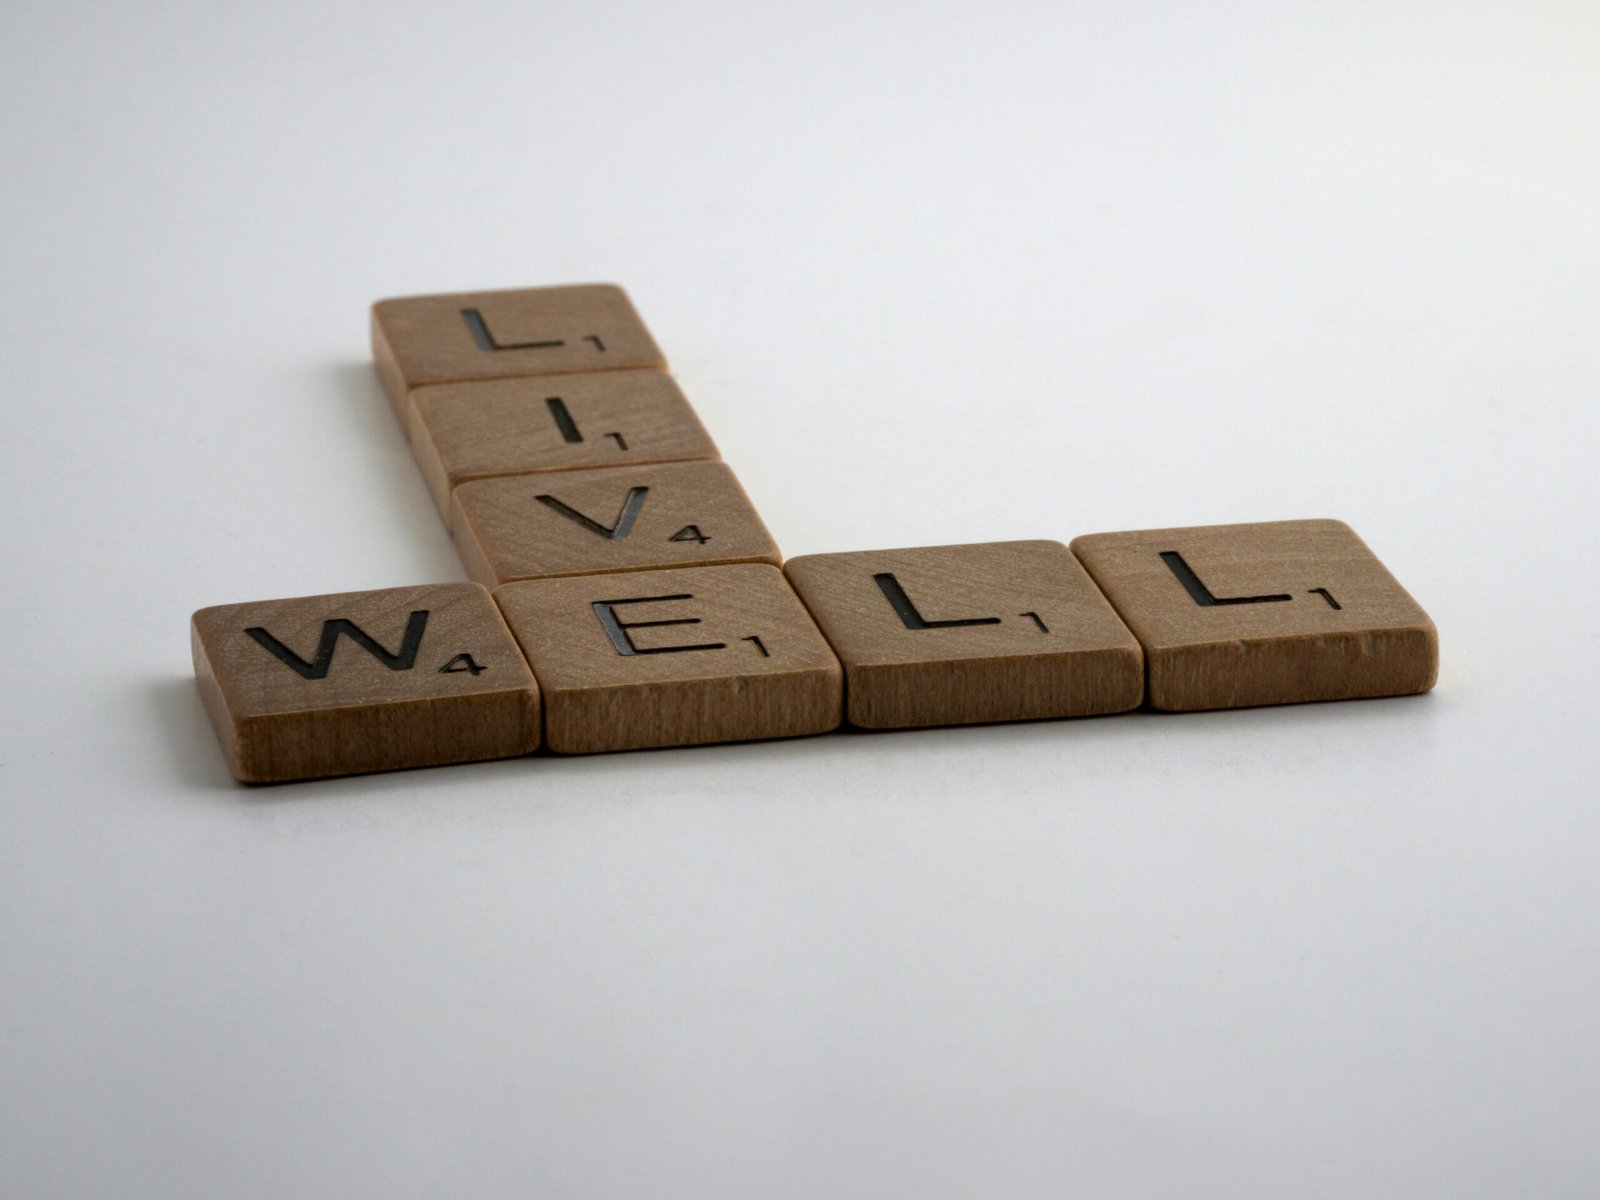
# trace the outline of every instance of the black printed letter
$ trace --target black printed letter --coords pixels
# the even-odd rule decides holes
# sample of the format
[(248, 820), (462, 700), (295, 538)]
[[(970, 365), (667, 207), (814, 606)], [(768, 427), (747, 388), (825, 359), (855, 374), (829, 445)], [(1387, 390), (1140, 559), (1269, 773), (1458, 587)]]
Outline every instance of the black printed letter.
[(1293, 598), (1290, 594), (1278, 594), (1220, 598), (1213, 595), (1179, 553), (1175, 551), (1160, 552), (1160, 557), (1180, 582), (1197, 605), (1205, 607), (1287, 601)]
[(598, 536), (610, 540), (619, 540), (627, 537), (648, 493), (648, 487), (637, 486), (630, 489), (624, 501), (613, 526), (605, 526), (572, 508), (552, 495), (542, 494), (536, 497), (539, 502)]
[(721, 649), (726, 647), (725, 643), (688, 644), (650, 648), (640, 648), (633, 643), (628, 631), (637, 628), (700, 624), (699, 618), (629, 622), (619, 620), (614, 610), (619, 605), (694, 599), (691, 593), (659, 596), (630, 598), (594, 602), (591, 607), (618, 654), (624, 656)]
[(498, 343), (478, 308), (466, 308), (461, 310), (461, 314), (477, 346), (485, 352), (493, 352), (510, 350), (554, 348), (564, 346), (564, 340), (552, 340), (515, 343)]
[(874, 580), (907, 629), (917, 630), (997, 624), (1001, 622), (1000, 617), (987, 617), (928, 621), (922, 616), (892, 573), (880, 573), (873, 576)]
[(411, 670), (421, 645), (429, 614), (429, 610), (418, 610), (410, 614), (399, 651), (393, 655), (351, 621), (343, 618), (329, 619), (323, 625), (315, 659), (309, 662), (301, 658), (262, 627), (250, 627), (244, 631), (267, 651), (308, 680), (324, 679), (329, 672), (339, 637), (345, 635), (371, 654), (392, 671)]

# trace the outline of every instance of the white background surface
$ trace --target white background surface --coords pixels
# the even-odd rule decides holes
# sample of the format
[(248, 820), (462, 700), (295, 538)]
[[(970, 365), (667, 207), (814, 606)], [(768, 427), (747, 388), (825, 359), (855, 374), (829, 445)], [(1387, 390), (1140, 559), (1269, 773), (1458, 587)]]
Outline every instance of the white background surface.
[[(1600, 9), (1573, 3), (1093, 5), (315, 5), (6, 5), (0, 20), (0, 297), (6, 534), (0, 787), (0, 1197), (1580, 1197), (1600, 1190), (1600, 921), (1595, 533), (1600, 371)], [(1445, 658), (1438, 691), (1426, 698), (1186, 716), (1157, 715), (472, 766), (253, 791), (232, 785), (192, 687), (185, 622), (203, 604), (460, 578), (458, 564), (367, 361), (366, 306), (381, 295), (596, 280), (625, 283), (787, 554), (1320, 515), (1349, 520), (1438, 621)]]

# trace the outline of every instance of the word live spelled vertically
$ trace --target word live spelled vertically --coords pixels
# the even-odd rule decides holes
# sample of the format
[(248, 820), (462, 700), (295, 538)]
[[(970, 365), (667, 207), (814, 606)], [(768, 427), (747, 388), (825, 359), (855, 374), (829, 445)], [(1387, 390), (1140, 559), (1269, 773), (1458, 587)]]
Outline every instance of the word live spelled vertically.
[(1176, 712), (1427, 692), (1438, 678), (1437, 634), (1430, 619), (1354, 532), (1338, 521), (1312, 520), (1090, 534), (1071, 542), (1037, 540), (808, 555), (787, 562), (677, 383), (624, 291), (608, 284), (419, 296), (378, 302), (372, 310), (373, 357), (426, 480), (473, 581), (217, 606), (193, 614), (192, 641), (197, 682), (235, 777), (270, 782), (527, 755), (538, 747), (575, 754), (824, 734), (842, 725), (884, 729), (1117, 714), (1144, 706)]

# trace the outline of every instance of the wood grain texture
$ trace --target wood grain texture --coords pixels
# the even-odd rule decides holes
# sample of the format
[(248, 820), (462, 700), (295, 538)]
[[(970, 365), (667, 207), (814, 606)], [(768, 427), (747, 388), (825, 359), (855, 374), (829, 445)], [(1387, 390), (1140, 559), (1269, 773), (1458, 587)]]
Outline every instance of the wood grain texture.
[(422, 387), (413, 391), (414, 419), (410, 432), (412, 448), (441, 513), (449, 520), (451, 492), (459, 484), (476, 479), (550, 471), (620, 467), (649, 463), (718, 459), (717, 448), (672, 377), (656, 371), (627, 370)]
[(216, 606), (197, 611), (190, 622), (195, 669), (200, 691), (236, 778), (248, 782), (271, 782), (507, 757), (531, 752), (539, 743), (540, 711), (536, 683), (488, 591), (473, 583), (452, 583)]
[(494, 594), (541, 683), (550, 750), (574, 754), (818, 734), (837, 728), (842, 718), (842, 674), (834, 655), (778, 569), (768, 565), (734, 565), (528, 581), (503, 586)]
[(781, 561), (778, 549), (730, 469), (717, 461), (486, 479), (463, 484), (454, 491), (451, 525), (458, 549), (470, 577), (492, 587), (517, 580), (697, 565)]
[(411, 418), (409, 391), (429, 384), (634, 368), (665, 369), (665, 360), (623, 289), (610, 283), (418, 296), (380, 300), (373, 305), (371, 327), (374, 362), (398, 414), (409, 430)]
[(880, 729), (1120, 713), (1139, 706), (1144, 688), (1140, 646), (1064, 545), (1053, 541), (1020, 541), (802, 556), (789, 561), (784, 570), (845, 667), (848, 721), (860, 727)]
[(1349, 527), (1335, 520), (1303, 520), (1097, 534), (1076, 538), (1071, 547), (1143, 645), (1147, 662), (1149, 703), (1160, 709), (1182, 711), (1409, 694), (1430, 690), (1438, 674), (1438, 644), (1434, 623)]

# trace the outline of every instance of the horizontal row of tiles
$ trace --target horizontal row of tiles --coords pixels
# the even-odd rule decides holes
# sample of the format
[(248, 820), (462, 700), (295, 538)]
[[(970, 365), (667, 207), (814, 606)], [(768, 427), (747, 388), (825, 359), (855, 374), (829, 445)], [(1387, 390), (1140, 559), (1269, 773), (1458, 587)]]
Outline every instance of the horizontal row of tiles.
[(196, 676), (236, 777), (263, 782), (515, 756), (544, 744), (563, 754), (820, 734), (843, 723), (876, 729), (1110, 714), (1140, 707), (1187, 710), (1408, 694), (1429, 690), (1437, 674), (1437, 639), (1432, 622), (1352, 530), (1338, 521), (1293, 521), (1089, 535), (1072, 542), (1030, 541), (802, 556), (785, 565), (739, 564), (558, 577), (510, 583), (492, 592), (468, 582), (213, 607), (194, 614), (192, 629)]

